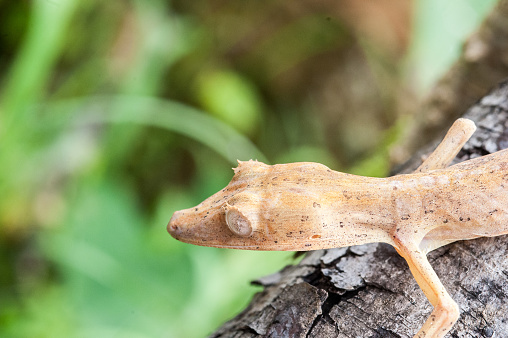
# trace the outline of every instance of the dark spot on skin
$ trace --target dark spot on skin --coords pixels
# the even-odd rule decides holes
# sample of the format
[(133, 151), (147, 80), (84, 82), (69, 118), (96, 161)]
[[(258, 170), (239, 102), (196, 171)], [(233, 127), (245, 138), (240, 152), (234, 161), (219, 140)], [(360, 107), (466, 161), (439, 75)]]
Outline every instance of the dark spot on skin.
[(398, 188), (397, 187), (393, 187), (393, 190), (398, 190)]
[(317, 239), (321, 238), (321, 235), (314, 235), (310, 237), (313, 239)]
[(277, 242), (279, 241), (274, 241), (275, 244), (279, 243)]
[(198, 210), (197, 206), (194, 210), (195, 211), (197, 212)]
[(494, 210), (489, 212), (489, 215), (494, 215), (492, 214), (496, 212), (499, 210), (495, 209)]
[(342, 229), (344, 226), (343, 222), (339, 222), (339, 225)]
[(307, 247), (313, 246), (310, 244), (305, 244), (306, 248)]
[(271, 178), (273, 179), (271, 180), (275, 180), (279, 177), (276, 176)]
[(446, 219), (442, 222), (444, 223), (448, 223), (448, 219)]
[(463, 217), (459, 217), (459, 221), (463, 221), (464, 220)]
[(315, 207), (320, 208), (321, 206), (319, 203), (315, 202), (314, 202), (313, 205), (314, 208), (317, 208)]
[(408, 215), (404, 216), (403, 217), (402, 215), (401, 220), (407, 220), (411, 217)]
[(305, 231), (299, 231), (300, 235), (301, 234)]

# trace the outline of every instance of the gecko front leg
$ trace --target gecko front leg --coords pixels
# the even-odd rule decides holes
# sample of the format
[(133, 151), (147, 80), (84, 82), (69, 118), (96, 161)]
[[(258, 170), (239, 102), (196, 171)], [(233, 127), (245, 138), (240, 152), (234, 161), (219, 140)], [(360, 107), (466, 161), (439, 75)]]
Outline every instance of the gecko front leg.
[(413, 243), (403, 243), (405, 242), (397, 238), (396, 242), (397, 246), (395, 247), (398, 253), (405, 259), (409, 266), (411, 272), (420, 287), (434, 308), (432, 312), (420, 330), (414, 337), (417, 338), (439, 338), (444, 336), (453, 326), (459, 317), (460, 314), (458, 306), (448, 293), (430, 264), (427, 259), (426, 255)]
[(414, 172), (426, 172), (437, 169), (442, 169), (448, 166), (460, 150), (469, 139), (475, 131), (476, 127), (473, 121), (465, 118), (458, 118), (450, 128), (442, 141), (438, 146), (428, 157)]

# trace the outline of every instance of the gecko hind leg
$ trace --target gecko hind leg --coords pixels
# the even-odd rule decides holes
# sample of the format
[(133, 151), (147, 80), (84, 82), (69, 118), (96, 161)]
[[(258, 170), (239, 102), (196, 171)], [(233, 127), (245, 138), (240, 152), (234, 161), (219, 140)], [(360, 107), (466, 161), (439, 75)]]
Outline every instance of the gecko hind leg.
[(476, 129), (476, 127), (473, 121), (465, 118), (458, 118), (453, 124), (448, 131), (444, 138), (438, 146), (428, 157), (414, 172), (426, 172), (430, 170), (441, 169), (447, 167), (467, 141), (468, 141)]
[(422, 327), (413, 338), (437, 338), (444, 337), (450, 330), (458, 319), (460, 314), (458, 306), (448, 293), (430, 264), (427, 259), (426, 255), (419, 249), (417, 245), (411, 245), (407, 246), (400, 241), (397, 241), (396, 251), (406, 260), (413, 275), (418, 284), (434, 308), (432, 312)]

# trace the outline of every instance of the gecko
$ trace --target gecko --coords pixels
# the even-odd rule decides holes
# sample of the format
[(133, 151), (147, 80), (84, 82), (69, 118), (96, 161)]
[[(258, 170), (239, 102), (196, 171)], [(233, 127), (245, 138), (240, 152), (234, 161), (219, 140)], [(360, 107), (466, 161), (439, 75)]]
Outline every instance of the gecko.
[(443, 337), (449, 332), (459, 317), (459, 307), (446, 290), (427, 259), (428, 252), (455, 241), (508, 234), (508, 149), (448, 166), (476, 129), (473, 121), (462, 118), (455, 121), (440, 144), (413, 173), (381, 178), (359, 176), (335, 171), (322, 164), (306, 162), (269, 165), (256, 161), (239, 161), (231, 182), (224, 188), (195, 207), (175, 212), (166, 228), (174, 238), (190, 244), (223, 248), (254, 250), (305, 251), (334, 248), (376, 242), (389, 243), (405, 259), (414, 278), (434, 308), (422, 327), (414, 337), (422, 338)]

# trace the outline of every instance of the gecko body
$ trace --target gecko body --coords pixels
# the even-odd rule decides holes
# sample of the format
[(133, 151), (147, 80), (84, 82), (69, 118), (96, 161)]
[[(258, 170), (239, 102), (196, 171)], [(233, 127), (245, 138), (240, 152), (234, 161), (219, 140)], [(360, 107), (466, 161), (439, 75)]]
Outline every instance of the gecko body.
[(470, 120), (458, 119), (436, 151), (414, 173), (384, 178), (363, 177), (334, 171), (321, 164), (307, 162), (270, 165), (255, 161), (240, 162), (230, 183), (223, 189), (193, 208), (175, 212), (168, 225), (168, 230), (172, 236), (181, 241), (197, 245), (237, 249), (260, 250), (304, 251), (339, 247), (376, 242), (390, 243), (406, 260), (414, 277), (435, 309), (415, 337), (443, 337), (451, 328), (459, 316), (458, 307), (447, 292), (427, 260), (426, 253), (454, 241), (487, 236), (496, 236), (508, 233), (508, 149), (445, 168), (474, 131), (474, 125)]

